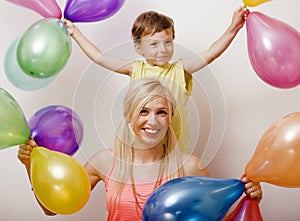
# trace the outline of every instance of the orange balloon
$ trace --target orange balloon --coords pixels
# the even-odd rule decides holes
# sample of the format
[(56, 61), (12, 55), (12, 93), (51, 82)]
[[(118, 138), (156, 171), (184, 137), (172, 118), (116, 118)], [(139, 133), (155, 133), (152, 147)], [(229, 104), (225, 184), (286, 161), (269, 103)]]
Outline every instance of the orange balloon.
[(90, 194), (90, 183), (89, 178), (84, 168), (75, 159), (68, 155), (60, 152), (50, 150), (43, 147), (37, 147), (33, 149), (31, 156), (31, 179), (34, 192), (40, 203), (42, 203), (45, 208), (55, 213), (62, 214), (69, 214), (77, 212), (85, 205), (89, 198)]
[(300, 187), (300, 112), (296, 112), (285, 116), (269, 128), (261, 138), (251, 159), (246, 166), (245, 171), (246, 175), (253, 181), (265, 182), (285, 187)]
[(272, 0), (243, 0), (244, 4), (247, 6), (252, 7), (257, 6), (261, 4)]

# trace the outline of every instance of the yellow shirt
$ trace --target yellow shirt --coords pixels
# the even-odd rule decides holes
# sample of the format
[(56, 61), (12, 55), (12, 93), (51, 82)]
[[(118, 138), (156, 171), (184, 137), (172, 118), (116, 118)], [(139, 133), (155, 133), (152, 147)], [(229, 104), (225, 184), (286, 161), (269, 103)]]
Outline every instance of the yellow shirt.
[(180, 149), (182, 152), (187, 153), (189, 148), (189, 141), (190, 137), (189, 133), (188, 118), (187, 102), (190, 95), (192, 91), (192, 77), (189, 77), (186, 83), (185, 78), (184, 69), (181, 60), (179, 60), (171, 64), (169, 64), (164, 67), (156, 66), (152, 66), (142, 61), (136, 61), (133, 68), (131, 79), (133, 81), (140, 78), (147, 77), (152, 77), (157, 78), (165, 84), (172, 92), (176, 100), (177, 104), (177, 110), (174, 115), (172, 122), (172, 126), (178, 140)]

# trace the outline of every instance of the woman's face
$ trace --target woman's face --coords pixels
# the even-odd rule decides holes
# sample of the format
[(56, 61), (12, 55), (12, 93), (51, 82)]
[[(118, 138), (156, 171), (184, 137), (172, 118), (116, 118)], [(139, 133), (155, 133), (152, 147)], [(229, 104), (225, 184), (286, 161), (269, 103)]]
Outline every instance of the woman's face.
[(138, 148), (146, 148), (148, 149), (162, 144), (162, 141), (170, 125), (170, 121), (172, 113), (170, 113), (170, 108), (169, 103), (167, 99), (163, 97), (157, 97), (146, 104), (140, 112), (136, 120), (132, 124), (133, 130), (136, 136), (135, 141), (135, 146)]
[(174, 53), (174, 42), (173, 35), (171, 30), (168, 29), (161, 32), (150, 35), (143, 36), (139, 44), (135, 45), (136, 49), (140, 55), (141, 55), (146, 59), (148, 64), (155, 66), (164, 66), (168, 64), (168, 63), (171, 59)]

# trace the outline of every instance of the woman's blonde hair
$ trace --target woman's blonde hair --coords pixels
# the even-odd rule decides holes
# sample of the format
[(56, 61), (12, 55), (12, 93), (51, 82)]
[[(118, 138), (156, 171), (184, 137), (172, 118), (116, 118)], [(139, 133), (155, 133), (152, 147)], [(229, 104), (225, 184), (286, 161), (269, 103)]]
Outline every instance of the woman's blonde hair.
[[(129, 89), (125, 95), (123, 105), (124, 120), (121, 124), (117, 131), (114, 149), (115, 163), (113, 174), (113, 178), (116, 182), (113, 199), (115, 203), (125, 183), (129, 181), (129, 176), (133, 163), (133, 151), (134, 133), (129, 122), (134, 122), (145, 105), (152, 100), (161, 97), (165, 97), (168, 102), (170, 117), (170, 122), (176, 106), (175, 98), (169, 89), (158, 80), (151, 78), (142, 78), (132, 82)], [(163, 141), (164, 145), (164, 159), (162, 159), (164, 163), (163, 168), (163, 178), (168, 180), (183, 176), (182, 165), (180, 151), (178, 147), (178, 143), (176, 138), (170, 123), (170, 125)]]

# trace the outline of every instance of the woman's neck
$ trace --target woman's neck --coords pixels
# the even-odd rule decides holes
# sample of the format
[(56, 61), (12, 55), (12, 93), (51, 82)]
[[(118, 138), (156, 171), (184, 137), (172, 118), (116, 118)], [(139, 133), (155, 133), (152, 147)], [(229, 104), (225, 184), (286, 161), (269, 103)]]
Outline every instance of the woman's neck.
[(151, 164), (159, 161), (162, 159), (164, 152), (164, 146), (165, 145), (161, 144), (157, 146), (152, 148), (147, 149), (135, 148), (133, 149), (134, 153), (134, 164)]

